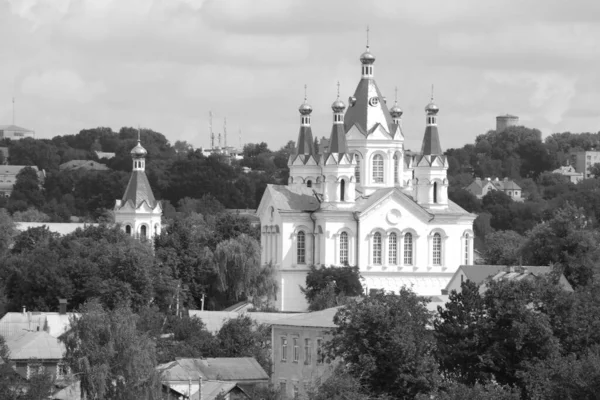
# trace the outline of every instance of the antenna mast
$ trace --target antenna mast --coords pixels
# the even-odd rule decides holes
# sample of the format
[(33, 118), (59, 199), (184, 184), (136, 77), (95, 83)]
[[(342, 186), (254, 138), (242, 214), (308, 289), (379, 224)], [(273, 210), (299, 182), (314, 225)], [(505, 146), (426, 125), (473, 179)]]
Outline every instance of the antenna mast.
[(224, 147), (227, 147), (227, 130), (226, 123), (227, 121), (225, 116), (224, 118), (224, 128), (223, 126), (224, 132)]
[(13, 95), (12, 100), (12, 109), (13, 107), (12, 112), (12, 124), (15, 125), (15, 98)]
[(212, 122), (212, 118), (213, 116), (212, 111), (209, 111), (209, 123), (210, 137), (210, 141), (211, 149), (214, 148), (214, 142), (215, 136), (213, 132)]
[(239, 150), (241, 153), (242, 149), (242, 132), (240, 127), (239, 132)]

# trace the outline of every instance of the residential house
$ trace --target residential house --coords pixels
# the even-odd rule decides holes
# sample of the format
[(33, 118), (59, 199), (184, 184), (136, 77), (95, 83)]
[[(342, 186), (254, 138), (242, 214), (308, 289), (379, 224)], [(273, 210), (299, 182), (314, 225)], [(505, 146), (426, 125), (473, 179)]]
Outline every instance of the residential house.
[(554, 173), (562, 175), (568, 177), (570, 181), (571, 182), (576, 184), (577, 183), (584, 179), (584, 174), (580, 172), (577, 172), (575, 168), (571, 165), (566, 165), (552, 171)]
[(193, 310), (189, 310), (188, 313), (190, 317), (195, 317), (200, 318), (209, 332), (216, 333), (220, 330), (224, 323), (230, 319), (235, 319), (244, 315), (248, 316), (258, 324), (272, 324), (279, 320), (287, 318), (299, 314), (295, 313), (260, 312), (254, 312), (248, 313), (244, 311), (215, 311)]
[(31, 130), (14, 125), (0, 125), (0, 139), (20, 140), (24, 138), (31, 137), (31, 138), (35, 137), (35, 132)]
[[(10, 197), (13, 187), (16, 182), (16, 178), (18, 174), (22, 169), (27, 167), (22, 165), (0, 165), (0, 196)], [(30, 166), (38, 173), (38, 178), (41, 184), (45, 178), (45, 171), (43, 170), (40, 171), (36, 166)]]
[(184, 399), (197, 400), (214, 400), (220, 395), (224, 396), (225, 400), (235, 400), (248, 399), (250, 398), (244, 390), (234, 382), (212, 381), (200, 381), (201, 385), (195, 384), (196, 391), (189, 396), (189, 393), (193, 383), (188, 381), (187, 388), (181, 392), (179, 387), (175, 388), (168, 386), (164, 386), (165, 391), (167, 394), (167, 400), (180, 400)]
[(77, 170), (81, 169), (91, 171), (104, 171), (111, 170), (107, 166), (98, 162), (91, 160), (72, 160), (67, 162), (60, 165), (59, 168), (60, 171)]
[(163, 386), (168, 387), (170, 391), (174, 391), (188, 397), (195, 394), (201, 389), (205, 392), (204, 385), (210, 382), (223, 382), (236, 385), (241, 389), (251, 388), (257, 385), (267, 384), (269, 379), (268, 375), (256, 360), (250, 357), (239, 357), (235, 358), (179, 358), (174, 361), (156, 366), (160, 373)]
[[(468, 280), (477, 284), (480, 288), (480, 292), (484, 292), (487, 288), (486, 282), (490, 280), (514, 280), (533, 279), (536, 277), (547, 276), (552, 271), (552, 267), (542, 266), (521, 266), (491, 265), (461, 265), (458, 269), (446, 287), (442, 292), (443, 295), (450, 293), (453, 289), (460, 293), (462, 283)], [(574, 290), (563, 274), (561, 276), (558, 283), (564, 290), (571, 292)]]
[(304, 396), (311, 385), (317, 385), (331, 374), (332, 365), (326, 362), (321, 351), (323, 344), (330, 339), (330, 330), (336, 327), (332, 320), (340, 307), (319, 311), (299, 314), (274, 322), (272, 326), (272, 354), (273, 372), (270, 381), (281, 389), (281, 393), (293, 398)]
[(25, 332), (36, 331), (43, 331), (56, 338), (67, 332), (70, 328), (71, 318), (79, 318), (79, 313), (66, 313), (66, 300), (62, 299), (59, 302), (59, 312), (28, 312), (24, 307), (22, 312), (7, 312), (0, 320), (0, 334), (6, 339), (21, 335)]
[(115, 157), (115, 153), (113, 152), (109, 152), (95, 151), (96, 156), (100, 159), (106, 158), (107, 159), (111, 159)]
[(591, 167), (595, 164), (600, 162), (600, 151), (592, 150), (588, 151), (577, 151), (571, 153), (571, 163), (575, 168), (576, 171), (584, 175), (584, 179), (593, 178), (591, 171)]
[(482, 180), (481, 178), (477, 178), (468, 186), (464, 188), (480, 199), (490, 192), (498, 190), (503, 192), (515, 201), (523, 201), (521, 187), (512, 180), (505, 178), (503, 180), (486, 178)]

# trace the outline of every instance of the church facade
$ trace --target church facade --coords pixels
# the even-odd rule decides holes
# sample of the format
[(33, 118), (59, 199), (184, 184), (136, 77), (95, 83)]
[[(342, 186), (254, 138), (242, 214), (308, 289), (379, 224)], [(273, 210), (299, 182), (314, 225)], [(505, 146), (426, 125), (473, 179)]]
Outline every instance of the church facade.
[(439, 295), (459, 266), (473, 264), (473, 222), (475, 217), (448, 199), (447, 161), (440, 144), (437, 121), (439, 109), (433, 100), (425, 107), (425, 131), (420, 154), (408, 154), (404, 148), (404, 134), (401, 121), (402, 111), (396, 103), (389, 109), (374, 79), (375, 56), (368, 50), (361, 55), (361, 78), (353, 96), (348, 99), (348, 106), (338, 97), (332, 105), (333, 117), (329, 147), (322, 155), (314, 147), (310, 115), (312, 110), (306, 99), (300, 107), (300, 128), (295, 152), (288, 161), (290, 175), (288, 185), (268, 185), (257, 211), (261, 224), (262, 264), (274, 264), (279, 287), (276, 306), (283, 311), (305, 311), (307, 304), (301, 290), (311, 265), (359, 266), (365, 291), (380, 289), (397, 292), (403, 286), (410, 287), (419, 295)]

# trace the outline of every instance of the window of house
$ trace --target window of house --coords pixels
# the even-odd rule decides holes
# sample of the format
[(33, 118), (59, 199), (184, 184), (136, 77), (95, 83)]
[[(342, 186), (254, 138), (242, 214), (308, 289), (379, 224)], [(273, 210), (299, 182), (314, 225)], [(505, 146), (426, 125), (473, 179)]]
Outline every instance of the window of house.
[(441, 265), (442, 253), (442, 243), (441, 236), (439, 233), (435, 233), (433, 237), (433, 265), (437, 266)]
[(396, 233), (391, 233), (389, 236), (388, 240), (388, 244), (389, 264), (394, 265), (398, 264), (397, 263), (397, 237)]
[(394, 183), (399, 183), (399, 175), (398, 177), (399, 171), (399, 159), (396, 153), (393, 158), (394, 166)]
[(309, 180), (307, 182), (307, 187), (310, 188), (312, 187), (312, 182), (313, 181)]
[(437, 182), (434, 182), (433, 187), (433, 202), (436, 203), (438, 202), (437, 197), (438, 193), (438, 187)]
[(464, 264), (466, 265), (469, 265), (470, 246), (470, 242), (469, 241), (470, 237), (469, 234), (466, 234), (465, 237), (464, 260)]
[(125, 230), (126, 234), (131, 235), (131, 227), (130, 225), (126, 225)]
[(56, 377), (60, 379), (61, 378), (63, 378), (68, 375), (70, 371), (68, 365), (65, 365), (67, 364), (60, 362), (62, 363), (58, 363), (56, 369)]
[(349, 264), (348, 263), (348, 244), (349, 244), (348, 240), (348, 236), (347, 232), (342, 232), (340, 235), (340, 264), (345, 265)]
[(360, 183), (360, 159), (358, 154), (355, 154), (356, 165), (355, 168), (355, 179), (356, 183)]
[(412, 265), (413, 263), (413, 237), (411, 233), (406, 233), (404, 236), (404, 264), (407, 265)]
[(306, 262), (306, 246), (305, 235), (304, 231), (299, 231), (297, 235), (297, 263), (300, 264), (305, 264)]
[(145, 240), (147, 237), (147, 230), (146, 225), (142, 225), (140, 229), (140, 236), (142, 240)]
[(298, 382), (293, 382), (293, 398), (295, 399), (299, 399), (299, 386)]
[(285, 362), (286, 360), (287, 362), (287, 338), (283, 337), (282, 339), (281, 337), (281, 361)]
[(384, 179), (383, 164), (383, 156), (379, 154), (378, 154), (373, 157), (373, 181), (376, 183), (383, 183)]
[(381, 265), (382, 261), (382, 238), (381, 233), (377, 232), (373, 235), (373, 264)]
[(293, 338), (293, 362), (298, 362), (299, 358), (299, 339), (297, 338)]
[(319, 337), (316, 341), (317, 359), (317, 364), (323, 364), (324, 359), (323, 348), (322, 350), (323, 340), (320, 338)]
[(285, 380), (281, 380), (280, 383), (280, 393), (281, 399), (285, 399), (286, 397), (287, 388), (287, 384)]
[(340, 201), (345, 201), (345, 181), (343, 178), (340, 183)]
[(312, 352), (311, 339), (306, 338), (305, 341), (304, 346), (305, 344), (305, 355), (304, 360), (305, 364), (310, 365), (312, 361)]

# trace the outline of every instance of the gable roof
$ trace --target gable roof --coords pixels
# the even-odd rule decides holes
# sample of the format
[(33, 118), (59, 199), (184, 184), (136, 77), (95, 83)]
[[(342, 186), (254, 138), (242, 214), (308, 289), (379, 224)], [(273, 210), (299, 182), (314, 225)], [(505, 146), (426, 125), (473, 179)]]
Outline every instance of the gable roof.
[(67, 162), (60, 165), (58, 170), (69, 170), (80, 169), (80, 168), (88, 170), (109, 170), (109, 168), (105, 165), (97, 162), (93, 160), (72, 160)]
[(57, 312), (7, 312), (0, 320), (0, 335), (6, 338), (13, 337), (17, 337), (28, 331), (40, 331), (44, 330), (50, 335), (54, 337), (58, 337), (70, 329), (70, 318), (74, 317), (78, 318), (80, 314), (72, 313), (61, 314)]
[(313, 189), (302, 186), (289, 186), (268, 184), (266, 190), (271, 197), (273, 207), (281, 211), (316, 211), (319, 207), (319, 202), (315, 196)]
[(199, 380), (200, 378), (204, 380), (215, 380), (239, 382), (245, 382), (268, 381), (269, 376), (253, 357), (236, 357), (234, 358), (178, 358), (174, 361), (157, 366), (157, 370), (161, 373), (162, 381), (178, 381)]
[(287, 326), (310, 327), (316, 327), (333, 328), (337, 326), (333, 321), (334, 316), (341, 307), (332, 307), (324, 310), (299, 314), (277, 321), (272, 325), (277, 326)]
[(0, 125), (0, 130), (16, 131), (21, 132), (33, 132), (32, 130), (21, 127), (14, 125), (10, 124), (12, 125)]
[(201, 390), (198, 391), (191, 396), (191, 400), (212, 400), (216, 398), (221, 393), (225, 395), (237, 388), (242, 392), (244, 391), (234, 382), (210, 381), (203, 381), (202, 383)]
[(129, 201), (131, 201), (136, 209), (145, 201), (152, 209), (156, 206), (157, 202), (154, 197), (149, 181), (144, 171), (132, 171), (132, 173), (123, 197), (122, 202), (123, 205)]
[(65, 345), (56, 338), (44, 331), (37, 331), (33, 332), (26, 332), (20, 335), (9, 338), (5, 341), (10, 353), (11, 360), (26, 360), (33, 358), (44, 360), (59, 360), (63, 358), (66, 351)]

